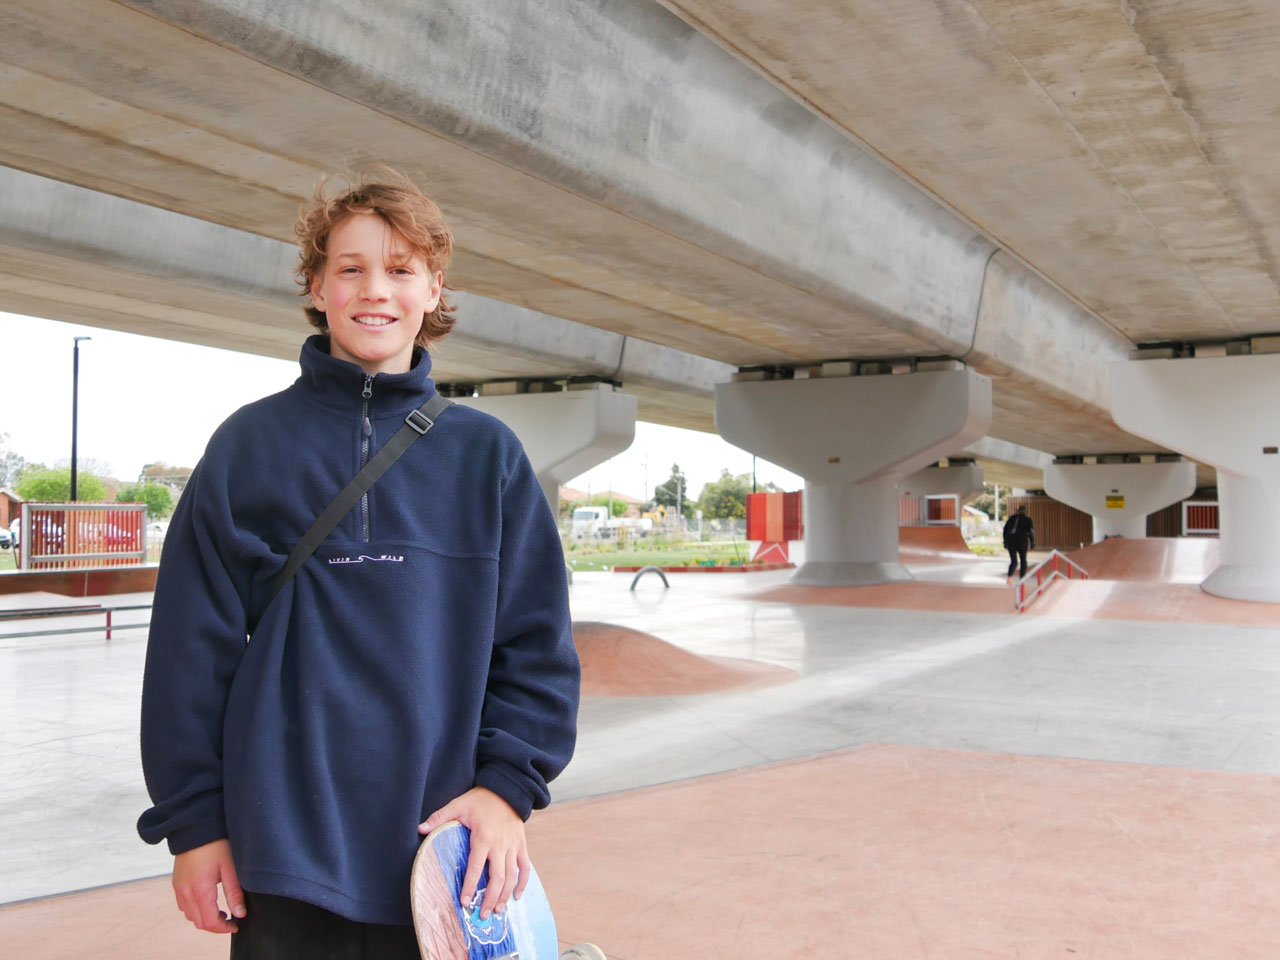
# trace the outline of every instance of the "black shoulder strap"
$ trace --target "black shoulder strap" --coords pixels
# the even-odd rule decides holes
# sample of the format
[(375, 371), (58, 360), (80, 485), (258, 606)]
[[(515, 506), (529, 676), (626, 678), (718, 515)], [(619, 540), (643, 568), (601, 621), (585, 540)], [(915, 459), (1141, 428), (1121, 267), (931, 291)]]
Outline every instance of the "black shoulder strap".
[(431, 429), (438, 417), (453, 401), (436, 394), (421, 407), (411, 412), (405, 419), (405, 424), (376, 454), (326, 508), (291, 552), (285, 566), (274, 581), (270, 604), (329, 534), (391, 465), (421, 436)]

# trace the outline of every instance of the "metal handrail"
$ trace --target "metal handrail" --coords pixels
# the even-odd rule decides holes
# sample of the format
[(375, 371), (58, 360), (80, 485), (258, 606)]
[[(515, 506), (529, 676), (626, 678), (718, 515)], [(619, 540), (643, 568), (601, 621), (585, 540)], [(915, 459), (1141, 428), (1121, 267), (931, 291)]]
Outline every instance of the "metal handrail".
[[(1049, 585), (1055, 579), (1074, 580), (1073, 571), (1077, 574), (1079, 579), (1089, 579), (1089, 574), (1084, 568), (1064, 554), (1055, 549), (1049, 556), (1037, 564), (1015, 583), (1014, 598), (1015, 607), (1019, 613), (1023, 612)], [(1036, 584), (1028, 595), (1027, 591), (1029, 582), (1034, 579)]]
[(113, 631), (150, 627), (150, 623), (112, 624), (112, 613), (119, 611), (150, 610), (152, 605), (124, 605), (113, 607), (90, 605), (34, 608), (0, 611), (0, 620), (24, 620), (66, 616), (105, 615), (106, 619), (104, 625), (90, 627), (0, 634), (0, 641), (5, 640), (46, 636), (100, 632), (105, 630), (107, 642), (111, 640)]

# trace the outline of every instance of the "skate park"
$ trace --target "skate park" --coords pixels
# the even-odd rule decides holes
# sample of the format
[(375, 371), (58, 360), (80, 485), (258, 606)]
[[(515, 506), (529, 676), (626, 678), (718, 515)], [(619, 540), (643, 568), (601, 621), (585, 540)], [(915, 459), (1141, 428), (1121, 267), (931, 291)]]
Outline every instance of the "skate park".
[[(290, 357), (302, 336), (284, 232), (316, 176), (353, 158), (305, 122), (318, 110), (337, 116), (387, 160), (427, 168), (458, 222), (462, 322), (436, 365), (440, 384), (507, 420), (522, 438), (547, 491), (628, 443), (635, 418), (711, 431), (805, 477), (804, 561), (794, 571), (657, 578), (577, 573), (570, 594), (588, 673), (577, 754), (528, 832), (565, 941), (594, 940), (611, 956), (1269, 956), (1276, 936), (1276, 857), (1280, 515), (1276, 446), (1276, 190), (1260, 114), (1270, 93), (1262, 51), (1280, 27), (1268, 10), (1163, 5), (1051, 4), (1013, 13), (994, 4), (891, 4), (861, 10), (857, 31), (829, 30), (836, 4), (806, 4), (792, 27), (759, 5), (706, 1), (524, 11), (518, 36), (540, 65), (510, 54), (516, 35), (496, 8), (443, 4), (434, 20), (392, 3), (381, 57), (371, 57), (326, 4), (274, 12), (254, 3), (111, 4), (86, 31), (84, 4), (15, 4), (1, 50), (18, 137), (0, 154), (0, 309)], [(136, 759), (136, 706), (144, 639), (124, 631), (108, 643), (99, 635), (5, 642), (2, 952), (34, 957), (225, 955), (226, 942), (190, 929), (171, 904), (167, 854), (141, 845), (131, 827), (145, 801)], [(1064, 550), (1090, 576), (1055, 582), (1018, 614), (1001, 559), (968, 557), (956, 542), (902, 541), (895, 501), (908, 477), (974, 469), (1092, 516), (1091, 543)], [(1146, 536), (1149, 516), (1211, 488), (1222, 513), (1217, 537)], [(410, 68), (409, 39), (461, 30), (468, 42), (439, 48), (458, 63), (427, 78)], [(110, 594), (110, 604), (147, 603), (146, 590)], [(4, 596), (9, 609), (43, 602), (30, 591)], [(102, 48), (149, 69), (120, 72)]]

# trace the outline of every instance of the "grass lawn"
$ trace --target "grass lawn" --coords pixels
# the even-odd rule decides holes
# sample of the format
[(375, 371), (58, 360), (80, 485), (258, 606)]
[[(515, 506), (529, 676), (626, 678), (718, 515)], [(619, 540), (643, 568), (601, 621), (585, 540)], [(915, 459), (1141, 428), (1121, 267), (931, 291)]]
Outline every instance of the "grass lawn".
[(16, 552), (12, 549), (0, 550), (0, 570), (11, 570), (16, 569)]
[(736, 545), (730, 542), (719, 543), (691, 542), (661, 544), (642, 542), (627, 545), (625, 549), (617, 550), (614, 544), (588, 541), (570, 541), (566, 546), (566, 559), (574, 571), (597, 571), (619, 566), (633, 566), (656, 565), (661, 566), (694, 565), (700, 560), (714, 560), (721, 565), (736, 557), (744, 562), (748, 558), (747, 545), (740, 540)]

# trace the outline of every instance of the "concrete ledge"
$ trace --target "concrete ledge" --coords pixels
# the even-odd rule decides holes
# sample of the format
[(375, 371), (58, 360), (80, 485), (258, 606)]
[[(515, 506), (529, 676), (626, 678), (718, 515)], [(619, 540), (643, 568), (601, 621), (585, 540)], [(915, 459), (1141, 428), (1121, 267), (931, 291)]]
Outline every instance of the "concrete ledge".
[(41, 591), (67, 596), (77, 597), (154, 591), (158, 564), (148, 564), (139, 566), (40, 571), (12, 571), (0, 572), (0, 595)]

